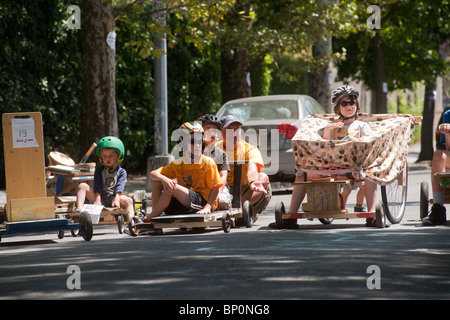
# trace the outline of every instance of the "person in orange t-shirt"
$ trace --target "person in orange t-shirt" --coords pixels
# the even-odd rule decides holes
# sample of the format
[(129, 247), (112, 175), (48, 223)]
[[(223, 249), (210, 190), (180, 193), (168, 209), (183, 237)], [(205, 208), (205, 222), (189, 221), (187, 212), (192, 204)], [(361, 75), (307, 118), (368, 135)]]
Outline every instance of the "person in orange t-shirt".
[(223, 183), (218, 171), (216, 163), (213, 159), (202, 154), (204, 146), (204, 136), (202, 127), (198, 124), (186, 122), (180, 127), (180, 131), (187, 140), (184, 144), (183, 152), (183, 156), (167, 165), (151, 172), (150, 176), (153, 181), (152, 190), (152, 213), (146, 217), (146, 221), (152, 218), (161, 215), (164, 211), (166, 215), (180, 214), (207, 214), (215, 210), (218, 204), (218, 195)]
[(258, 148), (248, 143), (242, 139), (241, 131), (242, 123), (238, 118), (232, 115), (228, 115), (221, 118), (223, 140), (216, 143), (217, 147), (221, 148), (225, 151), (230, 162), (231, 171), (228, 172), (227, 181), (231, 189), (231, 193), (233, 194), (232, 190), (235, 184), (234, 179), (234, 161), (242, 161), (246, 162), (242, 165), (241, 186), (241, 202), (249, 200), (252, 205), (254, 214), (254, 221), (258, 219), (258, 214), (262, 213), (270, 201), (272, 194), (269, 178), (266, 173), (262, 172), (264, 168), (264, 163), (260, 152)]

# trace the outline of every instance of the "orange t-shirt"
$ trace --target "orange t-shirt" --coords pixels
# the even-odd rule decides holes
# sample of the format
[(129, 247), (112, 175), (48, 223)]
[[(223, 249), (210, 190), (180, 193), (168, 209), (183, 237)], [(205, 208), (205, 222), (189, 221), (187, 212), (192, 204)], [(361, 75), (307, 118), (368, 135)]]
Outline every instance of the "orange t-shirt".
[[(226, 151), (227, 156), (230, 164), (231, 171), (229, 171), (227, 177), (227, 181), (229, 186), (234, 186), (234, 166), (233, 161), (246, 161), (248, 162), (242, 165), (241, 185), (245, 185), (249, 183), (247, 176), (248, 167), (250, 163), (255, 163), (257, 167), (258, 172), (261, 172), (264, 168), (264, 163), (260, 152), (258, 148), (246, 142), (247, 141), (240, 140), (237, 149), (230, 151)], [(223, 149), (225, 149), (223, 145), (223, 140), (216, 142), (216, 147)]]
[[(171, 179), (177, 179), (178, 184), (199, 193), (207, 202), (208, 200), (212, 189), (216, 187), (220, 188), (223, 184), (222, 180), (218, 171), (217, 166), (213, 159), (202, 154), (198, 163), (189, 163), (185, 157), (173, 161), (169, 164), (158, 169), (158, 172)], [(216, 209), (218, 202), (216, 198), (212, 210)]]

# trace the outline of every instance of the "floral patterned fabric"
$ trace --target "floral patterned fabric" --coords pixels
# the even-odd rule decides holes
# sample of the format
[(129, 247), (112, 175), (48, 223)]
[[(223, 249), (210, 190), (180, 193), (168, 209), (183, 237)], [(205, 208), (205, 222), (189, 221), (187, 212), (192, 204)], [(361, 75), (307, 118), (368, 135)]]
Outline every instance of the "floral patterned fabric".
[(408, 148), (415, 123), (414, 116), (402, 114), (359, 114), (358, 120), (368, 122), (373, 132), (369, 135), (359, 138), (348, 137), (341, 140), (324, 140), (318, 132), (329, 122), (339, 118), (334, 114), (322, 114), (306, 117), (292, 140), (293, 151), (296, 162), (296, 168), (300, 170), (339, 170), (346, 169), (350, 171), (355, 179), (362, 179), (367, 178), (380, 184), (389, 184), (396, 178), (406, 165)]

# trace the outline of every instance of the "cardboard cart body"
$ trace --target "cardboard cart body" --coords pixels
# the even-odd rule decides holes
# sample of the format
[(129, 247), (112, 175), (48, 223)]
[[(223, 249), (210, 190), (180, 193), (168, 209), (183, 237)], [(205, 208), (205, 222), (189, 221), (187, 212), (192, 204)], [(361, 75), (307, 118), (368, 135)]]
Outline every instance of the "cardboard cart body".
[(143, 223), (133, 219), (129, 224), (130, 234), (134, 236), (145, 234), (163, 234), (163, 229), (170, 228), (177, 228), (184, 229), (193, 228), (197, 229), (214, 228), (222, 228), (225, 233), (229, 233), (232, 227), (241, 225), (248, 228), (252, 227), (253, 223), (256, 219), (250, 201), (246, 201), (241, 205), (241, 181), (242, 165), (247, 161), (238, 161), (233, 162), (235, 167), (234, 174), (235, 187), (233, 189), (233, 197), (231, 209), (226, 210), (217, 210), (209, 214), (163, 215), (151, 219), (151, 223)]
[(2, 115), (6, 186), (7, 194), (6, 216), (0, 226), (0, 236), (22, 233), (58, 231), (58, 236), (61, 237), (61, 230), (70, 230), (81, 229), (84, 239), (89, 241), (93, 233), (89, 233), (89, 217), (82, 217), (79, 223), (72, 223), (67, 219), (56, 219), (54, 198), (46, 196), (46, 186), (42, 121), (42, 115), (38, 112), (30, 112), (28, 113), (11, 113)]
[[(319, 218), (324, 225), (330, 223), (331, 219), (344, 218), (376, 218), (376, 226), (385, 227), (385, 216), (393, 224), (400, 222), (404, 215), (407, 191), (407, 152), (413, 128), (419, 118), (408, 115), (396, 114), (359, 114), (358, 120), (368, 122), (372, 130), (370, 135), (360, 138), (345, 138), (341, 140), (323, 140), (319, 132), (328, 123), (337, 119), (335, 114), (307, 116), (292, 140), (292, 145), (297, 168), (303, 172), (311, 172), (329, 176), (325, 179), (301, 182), (306, 185), (307, 204), (303, 204), (303, 212), (287, 214), (283, 202), (276, 203), (275, 218), (277, 228), (291, 227), (296, 226), (296, 219), (304, 219)], [(341, 185), (352, 184), (358, 181), (362, 181), (367, 178), (381, 186), (382, 206), (378, 205), (375, 212), (350, 212), (342, 206), (340, 191)], [(347, 173), (352, 173), (354, 180), (348, 178)]]

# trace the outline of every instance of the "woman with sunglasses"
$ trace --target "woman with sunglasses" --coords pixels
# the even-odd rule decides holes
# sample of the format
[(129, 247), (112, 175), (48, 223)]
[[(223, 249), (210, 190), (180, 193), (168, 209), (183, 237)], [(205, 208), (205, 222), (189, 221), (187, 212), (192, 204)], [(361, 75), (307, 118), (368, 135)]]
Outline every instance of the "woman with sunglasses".
[[(357, 120), (360, 110), (359, 99), (359, 92), (354, 88), (350, 86), (342, 86), (333, 91), (332, 102), (334, 111), (340, 118), (327, 125), (323, 130), (323, 139), (332, 140), (338, 140), (350, 137), (355, 138), (360, 138), (370, 134), (372, 131), (368, 123)], [(374, 212), (376, 204), (376, 184), (366, 179), (360, 188), (357, 195), (355, 212), (367, 211), (362, 206), (365, 196), (367, 204), (367, 208), (369, 212)], [(344, 206), (352, 189), (344, 187), (342, 194)], [(366, 221), (366, 226), (375, 226), (375, 219), (371, 218)]]
[(354, 88), (350, 86), (341, 86), (333, 92), (332, 103), (334, 108), (334, 112), (339, 115), (339, 119), (327, 125), (323, 130), (323, 139), (332, 140), (339, 140), (348, 137), (360, 138), (371, 133), (371, 129), (368, 123), (357, 120), (360, 110), (359, 101), (358, 103), (359, 92)]

